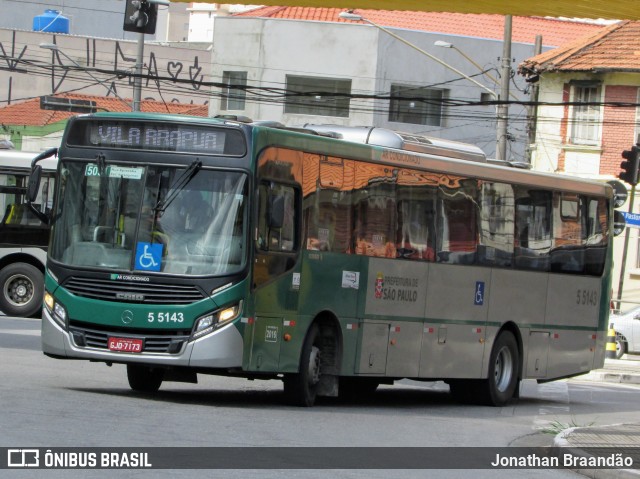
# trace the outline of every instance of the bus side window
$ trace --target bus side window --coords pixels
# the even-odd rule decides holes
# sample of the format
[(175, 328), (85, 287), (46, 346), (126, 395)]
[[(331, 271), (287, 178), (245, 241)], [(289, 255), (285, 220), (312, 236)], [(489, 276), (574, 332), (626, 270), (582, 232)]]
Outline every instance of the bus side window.
[(608, 220), (608, 207), (606, 199), (589, 199), (586, 206), (585, 243), (586, 241), (585, 264), (585, 271), (587, 274), (601, 276), (606, 260), (606, 252), (609, 241)]
[(475, 264), (478, 236), (477, 186), (474, 181), (451, 177), (447, 178), (448, 184), (440, 186), (438, 192), (439, 226), (438, 251), (437, 256), (439, 262), (454, 264)]
[(480, 222), (480, 236), (478, 250), (478, 264), (506, 267), (511, 267), (513, 262), (514, 248), (514, 196), (512, 186), (508, 184), (487, 182), (482, 182), (479, 199), (481, 207)]
[(298, 241), (297, 237), (296, 214), (296, 192), (293, 187), (286, 185), (264, 183), (259, 186), (259, 220), (257, 236), (257, 245), (259, 250), (275, 252), (292, 252), (296, 250)]
[(430, 205), (424, 201), (408, 199), (398, 202), (398, 221), (396, 254), (398, 258), (432, 261), (436, 260), (433, 245), (435, 235), (431, 232), (435, 229), (434, 219), (434, 215)]
[(582, 274), (584, 270), (585, 245), (583, 239), (583, 198), (575, 194), (555, 193), (553, 200), (554, 205), (553, 238), (553, 247), (551, 251), (551, 270), (557, 272)]
[(532, 190), (522, 187), (514, 187), (516, 210), (515, 215), (515, 245), (514, 252), (516, 268), (529, 270), (548, 271), (549, 267), (549, 256), (552, 240), (551, 222), (552, 206), (552, 196), (550, 192), (539, 190)]

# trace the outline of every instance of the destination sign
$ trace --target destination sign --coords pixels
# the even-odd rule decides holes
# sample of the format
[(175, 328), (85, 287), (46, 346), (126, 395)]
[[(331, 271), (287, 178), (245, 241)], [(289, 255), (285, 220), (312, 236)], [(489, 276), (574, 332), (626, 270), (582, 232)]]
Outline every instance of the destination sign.
[(244, 137), (240, 131), (215, 127), (185, 124), (150, 122), (146, 123), (136, 122), (105, 120), (97, 121), (75, 121), (68, 137), (68, 144), (75, 146), (87, 146), (107, 148), (114, 148), (211, 154), (226, 154), (234, 156), (242, 156), (246, 152)]

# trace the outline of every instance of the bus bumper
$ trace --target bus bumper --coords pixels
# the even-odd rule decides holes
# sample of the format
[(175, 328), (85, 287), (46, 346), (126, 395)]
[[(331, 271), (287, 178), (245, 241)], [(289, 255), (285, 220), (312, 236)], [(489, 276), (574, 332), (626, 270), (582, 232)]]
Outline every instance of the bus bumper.
[[(75, 343), (71, 334), (61, 328), (59, 324), (53, 319), (47, 309), (43, 307), (41, 336), (43, 353), (60, 358), (79, 359), (119, 363), (139, 363), (183, 367), (212, 368), (238, 368), (242, 367), (243, 339), (237, 328), (232, 324), (227, 325), (199, 339), (186, 342), (178, 353), (174, 354), (164, 353), (138, 353), (112, 352), (105, 348), (81, 347)], [(117, 337), (127, 336), (121, 332), (111, 334)]]

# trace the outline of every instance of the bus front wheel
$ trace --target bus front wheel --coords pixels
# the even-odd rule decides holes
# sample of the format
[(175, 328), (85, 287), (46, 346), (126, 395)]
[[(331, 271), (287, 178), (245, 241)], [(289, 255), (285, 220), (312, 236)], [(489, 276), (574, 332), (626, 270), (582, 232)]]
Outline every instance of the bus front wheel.
[(164, 374), (164, 370), (136, 364), (127, 364), (127, 376), (129, 384), (132, 390), (144, 393), (153, 393), (157, 392), (163, 382)]
[(291, 404), (298, 406), (309, 407), (314, 405), (317, 393), (317, 389), (321, 374), (321, 336), (317, 324), (313, 324), (309, 330), (303, 345), (298, 373), (284, 375), (284, 392), (287, 399)]
[(3, 268), (0, 272), (0, 284), (2, 289), (0, 296), (0, 309), (6, 314), (11, 316), (30, 317), (35, 315), (41, 311), (44, 292), (44, 281), (43, 274), (39, 269), (32, 265), (27, 263), (13, 263)]
[(491, 352), (488, 377), (479, 383), (479, 388), (480, 398), (483, 403), (493, 406), (504, 406), (513, 398), (519, 380), (518, 376), (519, 368), (519, 355), (517, 342), (513, 334), (508, 331), (503, 331), (497, 338)]

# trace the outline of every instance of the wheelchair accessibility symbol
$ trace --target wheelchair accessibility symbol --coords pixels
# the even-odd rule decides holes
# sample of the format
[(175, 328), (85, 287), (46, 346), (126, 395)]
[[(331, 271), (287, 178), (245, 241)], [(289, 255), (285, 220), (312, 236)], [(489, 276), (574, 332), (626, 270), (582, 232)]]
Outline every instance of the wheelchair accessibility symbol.
[(163, 248), (163, 244), (159, 243), (149, 243), (141, 242), (137, 244), (136, 253), (136, 270), (155, 271), (160, 271)]
[(477, 281), (479, 282), (476, 282), (475, 290), (474, 305), (483, 305), (484, 301), (485, 283), (483, 282)]

